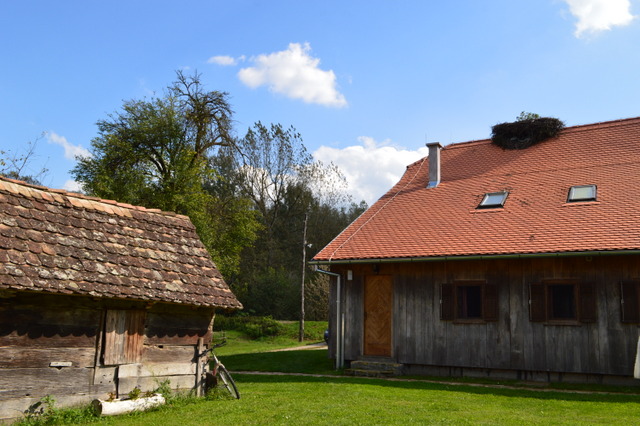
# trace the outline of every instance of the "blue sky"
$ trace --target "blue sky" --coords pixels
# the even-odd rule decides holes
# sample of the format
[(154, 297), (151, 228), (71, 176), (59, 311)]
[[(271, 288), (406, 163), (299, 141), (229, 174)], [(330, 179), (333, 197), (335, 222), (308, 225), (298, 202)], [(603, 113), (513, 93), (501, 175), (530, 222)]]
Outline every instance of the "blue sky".
[(336, 163), (347, 177), (354, 198), (373, 202), (399, 178), (406, 165), (426, 155), (425, 141), (438, 141), (444, 144), (487, 138), (494, 124), (514, 120), (522, 110), (562, 119), (568, 126), (640, 116), (640, 0), (551, 0), (351, 1), (132, 1), (23, 1), (0, 1), (0, 47), (4, 64), (0, 70), (0, 149), (20, 153), (26, 142), (38, 139), (35, 169), (44, 165), (50, 170), (42, 183), (53, 188), (75, 188), (68, 171), (75, 166), (74, 155), (85, 155), (97, 131), (95, 122), (120, 108), (124, 100), (158, 95), (175, 77), (176, 69), (200, 72), (207, 89), (229, 92), (239, 136), (256, 121), (295, 126), (316, 158)]

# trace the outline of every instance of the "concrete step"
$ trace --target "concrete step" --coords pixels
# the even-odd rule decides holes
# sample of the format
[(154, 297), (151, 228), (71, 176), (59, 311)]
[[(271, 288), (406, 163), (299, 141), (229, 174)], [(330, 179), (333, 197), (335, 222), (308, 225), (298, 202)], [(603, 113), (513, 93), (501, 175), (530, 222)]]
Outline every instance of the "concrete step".
[(345, 374), (350, 376), (367, 377), (373, 377), (377, 378), (392, 377), (398, 375), (391, 371), (382, 371), (367, 369), (356, 369), (350, 368), (344, 370)]

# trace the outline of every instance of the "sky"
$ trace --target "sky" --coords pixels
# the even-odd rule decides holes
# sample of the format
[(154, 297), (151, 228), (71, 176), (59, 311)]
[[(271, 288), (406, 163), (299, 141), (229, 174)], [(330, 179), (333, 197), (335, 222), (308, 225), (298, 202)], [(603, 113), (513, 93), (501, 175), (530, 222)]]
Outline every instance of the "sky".
[(79, 189), (69, 172), (79, 156), (90, 155), (91, 140), (97, 136), (96, 122), (119, 110), (124, 101), (159, 96), (176, 77), (176, 70), (200, 74), (206, 89), (227, 92), (234, 112), (235, 131), (240, 137), (257, 121), (295, 127), (315, 159), (336, 164), (346, 177), (353, 200), (373, 203), (400, 178), (407, 165), (427, 155), (426, 142), (454, 143), (489, 138), (492, 125), (515, 120), (522, 110), (560, 119), (568, 126), (640, 116), (640, 0), (461, 0), (439, 1), (409, 0), (291, 1), (280, 0), (188, 1), (0, 0), (0, 118), (0, 150), (20, 155), (29, 142), (36, 143), (31, 170), (49, 169), (41, 183), (52, 188)]

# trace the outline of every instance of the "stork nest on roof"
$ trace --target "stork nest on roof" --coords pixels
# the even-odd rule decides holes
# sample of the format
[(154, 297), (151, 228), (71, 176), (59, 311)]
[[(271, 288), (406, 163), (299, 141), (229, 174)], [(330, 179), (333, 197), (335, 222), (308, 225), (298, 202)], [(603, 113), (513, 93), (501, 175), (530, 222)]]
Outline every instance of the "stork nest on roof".
[(497, 124), (492, 127), (492, 134), (491, 138), (493, 143), (505, 149), (524, 149), (543, 141), (555, 137), (565, 126), (563, 122), (557, 118), (543, 117), (541, 118), (527, 119), (514, 122)]

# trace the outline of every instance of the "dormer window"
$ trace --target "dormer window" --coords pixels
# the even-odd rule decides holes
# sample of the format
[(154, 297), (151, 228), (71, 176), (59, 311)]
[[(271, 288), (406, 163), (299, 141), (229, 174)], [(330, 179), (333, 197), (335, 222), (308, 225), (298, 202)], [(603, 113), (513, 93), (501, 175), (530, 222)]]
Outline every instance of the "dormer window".
[(505, 191), (500, 192), (486, 193), (477, 208), (498, 208), (503, 207), (508, 194), (509, 193)]
[(596, 201), (596, 185), (580, 185), (578, 186), (572, 186), (569, 191), (568, 202), (577, 202)]

